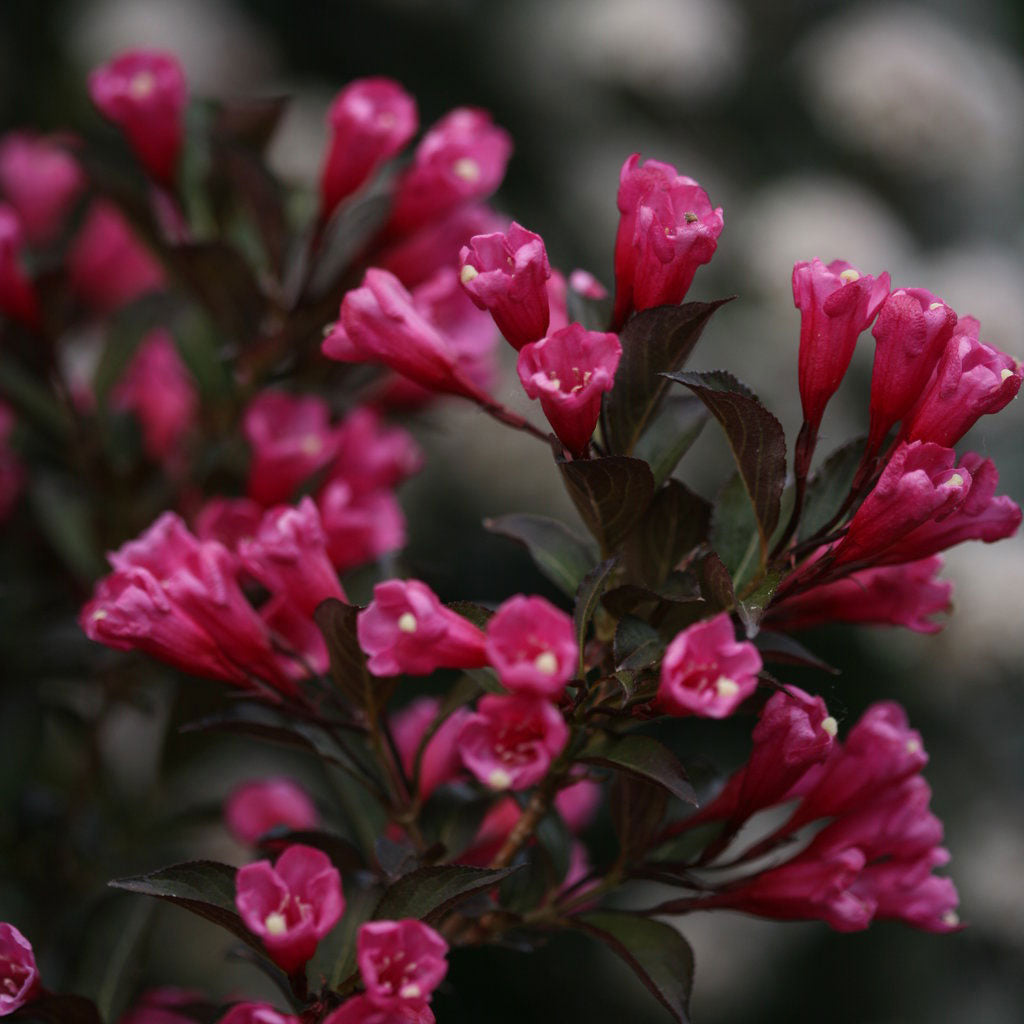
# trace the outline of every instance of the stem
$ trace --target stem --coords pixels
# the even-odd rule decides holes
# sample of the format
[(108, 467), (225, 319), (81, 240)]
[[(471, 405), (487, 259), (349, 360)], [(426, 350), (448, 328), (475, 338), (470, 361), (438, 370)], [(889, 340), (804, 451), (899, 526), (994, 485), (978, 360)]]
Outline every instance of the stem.
[(806, 491), (807, 479), (817, 440), (817, 427), (810, 424), (805, 420), (802, 425), (794, 450), (794, 465), (795, 487), (794, 501), (790, 519), (782, 536), (769, 557), (775, 559), (783, 551), (797, 529), (802, 512)]
[(550, 445), (549, 437), (522, 417), (495, 401), (478, 400), (479, 406), (486, 412), (499, 422), (528, 434), (538, 439), (546, 446)]
[(497, 869), (507, 867), (519, 851), (532, 836), (535, 830), (546, 813), (566, 774), (566, 768), (561, 768), (549, 772), (530, 798), (526, 808), (501, 848), (489, 864), (489, 869)]

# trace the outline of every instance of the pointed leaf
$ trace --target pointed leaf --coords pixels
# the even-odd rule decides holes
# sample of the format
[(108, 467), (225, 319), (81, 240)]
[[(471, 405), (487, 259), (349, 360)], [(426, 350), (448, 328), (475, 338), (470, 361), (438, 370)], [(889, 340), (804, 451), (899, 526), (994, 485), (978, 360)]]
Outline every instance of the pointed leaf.
[(801, 541), (811, 538), (836, 515), (848, 495), (861, 460), (866, 442), (866, 438), (862, 437), (853, 440), (834, 450), (809, 480), (800, 522), (798, 535)]
[(659, 587), (684, 556), (705, 540), (710, 523), (711, 507), (705, 500), (691, 491), (678, 481), (670, 480), (655, 495), (644, 517), (634, 529), (624, 548), (627, 566), (645, 585)]
[(819, 669), (833, 675), (838, 675), (840, 671), (820, 658), (798, 641), (787, 634), (763, 630), (757, 634), (755, 643), (765, 662), (773, 662), (798, 665)]
[(637, 734), (616, 736), (598, 734), (587, 745), (579, 755), (578, 760), (599, 765), (646, 779), (663, 787), (682, 801), (697, 805), (696, 794), (681, 764), (670, 750), (652, 737)]
[(517, 868), (488, 869), (453, 865), (421, 867), (400, 878), (387, 889), (373, 914), (374, 919), (396, 920), (406, 917), (414, 917), (431, 923), (439, 921), (445, 913), (463, 899), (496, 886)]
[(574, 621), (575, 633), (579, 655), (579, 674), (582, 679), (584, 668), (584, 651), (586, 632), (603, 592), (616, 565), (616, 559), (612, 558), (600, 563), (583, 580), (576, 595), (574, 610)]
[(729, 610), (735, 606), (736, 600), (729, 571), (716, 553), (712, 552), (699, 562), (698, 571), (701, 593), (711, 610), (716, 611)]
[(184, 908), (221, 926), (264, 955), (266, 951), (259, 939), (247, 929), (235, 908), (235, 868), (217, 862), (201, 860), (171, 866), (149, 874), (114, 880), (108, 883), (111, 887), (158, 898)]
[(356, 620), (360, 608), (346, 604), (335, 598), (329, 598), (319, 604), (314, 612), (314, 618), (326, 642), (330, 659), (331, 676), (338, 687), (356, 707), (366, 708), (373, 692), (373, 683), (368, 669), (366, 656), (359, 644), (356, 631)]
[(581, 929), (605, 943), (632, 968), (641, 981), (668, 1010), (679, 1024), (688, 1024), (694, 965), (693, 953), (688, 943), (676, 929), (662, 922), (620, 911), (598, 911), (583, 914), (573, 919)]
[(600, 558), (592, 543), (579, 537), (561, 522), (544, 516), (525, 514), (513, 514), (483, 521), (486, 529), (517, 541), (526, 547), (537, 567), (549, 580), (570, 596), (575, 594), (583, 578)]
[(558, 464), (569, 494), (587, 527), (597, 539), (605, 556), (614, 552), (647, 510), (654, 493), (654, 480), (648, 465), (640, 460), (618, 456), (589, 460), (563, 461)]
[(695, 346), (707, 322), (719, 307), (730, 299), (709, 303), (690, 303), (680, 306), (663, 306), (642, 311), (631, 318), (620, 334), (622, 353), (612, 390), (606, 397), (604, 408), (605, 440), (611, 452), (626, 455), (631, 454), (655, 413), (668, 386), (660, 375), (681, 369)]
[(726, 483), (716, 497), (711, 524), (710, 545), (729, 571), (735, 589), (741, 589), (743, 585), (755, 576), (762, 567), (761, 555), (763, 551), (754, 510), (740, 474), (736, 472)]
[(613, 823), (620, 846), (628, 861), (642, 857), (657, 833), (667, 807), (668, 793), (663, 787), (636, 776), (624, 774), (616, 775), (610, 788), (609, 803)]
[(700, 400), (693, 396), (667, 394), (663, 403), (636, 445), (635, 455), (649, 464), (656, 483), (660, 485), (671, 476), (679, 462), (699, 436), (708, 419), (708, 410)]
[(755, 637), (759, 631), (761, 619), (769, 606), (773, 595), (782, 577), (782, 573), (770, 571), (744, 592), (739, 601), (737, 609), (748, 639)]
[(648, 666), (657, 661), (665, 647), (657, 630), (639, 617), (628, 615), (621, 619), (616, 630), (613, 647), (615, 662), (617, 670), (635, 671)]
[(722, 425), (755, 510), (763, 549), (779, 521), (780, 501), (786, 474), (786, 443), (782, 426), (751, 391), (729, 374), (722, 371), (707, 373), (680, 372), (666, 375), (671, 379), (683, 384), (698, 396)]

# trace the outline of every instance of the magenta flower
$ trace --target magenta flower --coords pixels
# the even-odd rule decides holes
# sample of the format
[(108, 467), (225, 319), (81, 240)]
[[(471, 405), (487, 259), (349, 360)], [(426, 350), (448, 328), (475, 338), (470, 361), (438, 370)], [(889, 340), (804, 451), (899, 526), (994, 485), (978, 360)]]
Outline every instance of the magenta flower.
[(411, 166), (405, 171), (398, 182), (390, 225), (390, 232), (406, 234), (428, 222), (439, 220), (458, 207), (490, 196), (501, 182), (513, 147), (509, 134), (493, 124), (490, 114), (482, 110), (464, 107), (451, 110), (426, 133), (416, 148)]
[(313, 801), (302, 787), (289, 778), (270, 778), (244, 783), (234, 788), (228, 798), (225, 807), (225, 820), (233, 836), (240, 842), (247, 845), (255, 844), (258, 839), (275, 827), (284, 826), (292, 830), (307, 830), (317, 827), (319, 816)]
[(281, 1013), (268, 1004), (247, 1002), (234, 1005), (216, 1024), (300, 1024), (300, 1019), (296, 1016)]
[(960, 329), (947, 344), (930, 383), (905, 421), (901, 436), (906, 441), (922, 440), (948, 446), (955, 445), (982, 415), (995, 413), (1007, 405), (1020, 389), (1022, 377), (1021, 367), (1015, 359), (978, 340), (978, 321), (966, 316), (960, 323)]
[(163, 287), (165, 280), (163, 269), (150, 252), (138, 239), (118, 209), (107, 201), (96, 201), (92, 206), (68, 253), (68, 269), (72, 290), (99, 314), (111, 313), (142, 295)]
[(949, 854), (940, 848), (915, 860), (886, 860), (867, 865), (857, 882), (856, 888), (865, 892), (876, 902), (875, 918), (898, 920), (925, 931), (936, 933), (947, 933), (961, 930), (962, 926), (956, 910), (960, 899), (952, 879), (931, 874), (932, 868), (946, 863)]
[(599, 301), (607, 298), (608, 294), (607, 290), (604, 286), (595, 276), (585, 269), (577, 268), (570, 273), (568, 280), (569, 288), (588, 299)]
[(572, 618), (543, 598), (517, 595), (504, 602), (487, 624), (487, 652), (490, 663), (497, 671), (502, 684), (511, 692), (554, 698), (560, 694), (566, 684), (576, 673), (579, 656)]
[(254, 539), (239, 542), (238, 553), (244, 567), (272, 593), (285, 595), (297, 610), (311, 617), (319, 604), (329, 598), (346, 599), (336, 572), (327, 556), (326, 539), (317, 505), (306, 495), (297, 506), (279, 506), (266, 511)]
[(39, 303), (33, 284), (23, 268), (21, 259), (22, 243), (22, 232), (19, 218), (12, 207), (0, 202), (0, 312), (34, 329), (39, 327), (41, 322)]
[(332, 135), (320, 178), (321, 217), (327, 219), (339, 203), (367, 183), (382, 164), (400, 151), (416, 132), (418, 119), (415, 100), (394, 80), (384, 77), (371, 77), (352, 81), (335, 96), (327, 116)]
[(849, 366), (858, 337), (872, 322), (889, 292), (890, 277), (886, 271), (877, 278), (864, 274), (845, 261), (837, 260), (825, 265), (818, 258), (808, 262), (799, 262), (794, 265), (792, 279), (794, 302), (801, 313), (801, 328), (798, 366), (800, 391), (804, 419), (815, 435), (828, 402), (837, 389)]
[(369, 655), (368, 666), (373, 675), (384, 676), (400, 674), (426, 675), (441, 667), (456, 668), (482, 667), (487, 664), (484, 633), (460, 615), (444, 607), (431, 589), (418, 580), (389, 580), (374, 586), (374, 600), (357, 617), (357, 633), (360, 646)]
[[(459, 733), (471, 712), (466, 708), (458, 708), (438, 728), (427, 743), (421, 760), (418, 793), (424, 800), (440, 785), (455, 780), (464, 774), (456, 743)], [(411, 778), (415, 765), (415, 756), (422, 740), (440, 710), (440, 700), (433, 697), (423, 697), (414, 701), (394, 714), (391, 719), (391, 728), (406, 776)]]
[(366, 407), (358, 407), (348, 414), (336, 429), (338, 456), (332, 476), (342, 478), (352, 486), (367, 490), (375, 490), (394, 487), (420, 470), (423, 464), (423, 453), (411, 435), (402, 428), (384, 424), (376, 412)]
[(263, 621), (242, 594), (235, 577), (235, 560), (225, 547), (216, 541), (199, 542), (175, 513), (165, 512), (140, 538), (127, 543), (107, 556), (115, 572), (99, 581), (91, 601), (84, 605), (79, 621), (89, 638), (119, 649), (139, 649), (190, 672), (244, 685), (254, 676), (288, 693), (295, 688), (278, 666)]
[(900, 289), (891, 293), (882, 304), (872, 331), (876, 341), (871, 388), (868, 451), (874, 453), (879, 450), (889, 430), (907, 414), (920, 397), (957, 324), (957, 315), (950, 307), (924, 289)]
[(527, 343), (539, 340), (547, 332), (549, 321), (549, 305), (545, 282), (552, 274), (542, 237), (513, 222), (506, 234), (497, 233), (475, 236), (460, 254), (460, 281), (477, 308), (488, 310), (505, 339), (519, 351)]
[(287, 848), (273, 866), (265, 860), (243, 866), (236, 874), (236, 906), (247, 928), (261, 939), (274, 962), (288, 973), (297, 972), (314, 955), (318, 943), (340, 919), (344, 909), (340, 875), (322, 851), (298, 843)]
[(715, 718), (727, 717), (755, 690), (762, 663), (758, 650), (749, 642), (736, 640), (731, 620), (727, 613), (722, 613), (709, 620), (699, 622), (680, 632), (668, 646), (663, 659), (657, 705), (664, 713), (675, 715), (696, 715)]
[(143, 341), (111, 397), (113, 407), (134, 412), (142, 428), (143, 442), (147, 453), (156, 461), (172, 462), (179, 451), (181, 441), (195, 422), (199, 403), (197, 388), (178, 352), (171, 335), (163, 328), (149, 333)]
[(264, 514), (264, 507), (247, 498), (231, 498), (215, 497), (206, 502), (200, 509), (195, 518), (195, 532), (199, 539), (205, 541), (213, 540), (222, 543), (230, 552), (236, 552), (238, 544), (243, 540), (255, 538)]
[(84, 177), (76, 160), (55, 139), (21, 133), (11, 133), (0, 139), (0, 192), (17, 212), (26, 240), (33, 244), (47, 243), (57, 234), (72, 203), (84, 186)]
[(122, 130), (139, 160), (154, 179), (163, 186), (173, 186), (184, 130), (183, 113), (187, 98), (187, 86), (181, 66), (175, 55), (153, 50), (134, 50), (123, 53), (90, 73), (88, 81), (89, 94), (99, 111)]
[(41, 984), (31, 944), (13, 925), (0, 921), (0, 1016), (7, 1016), (32, 1000), (38, 994)]
[(842, 566), (876, 563), (882, 554), (897, 544), (918, 527), (935, 519), (941, 519), (953, 513), (969, 494), (973, 477), (964, 464), (954, 468), (955, 452), (934, 443), (915, 441), (899, 446), (890, 459), (877, 483), (854, 514), (846, 533), (831, 552), (830, 572)]
[(259, 615), (274, 642), (276, 661), (280, 672), (289, 679), (297, 682), (308, 679), (311, 674), (324, 675), (329, 669), (329, 654), (322, 634), (313, 619), (294, 604), (287, 595), (277, 594), (266, 601), (259, 609)]
[(480, 699), (477, 712), (469, 716), (458, 737), (457, 745), (465, 767), (481, 782), (495, 790), (525, 789), (539, 782), (547, 772), (552, 760), (562, 751), (568, 739), (568, 729), (559, 710), (546, 699), (523, 694), (508, 696), (489, 695)]
[(575, 457), (584, 454), (599, 418), (602, 394), (612, 388), (621, 353), (621, 346), (615, 334), (589, 331), (574, 323), (522, 348), (518, 359), (517, 370), (524, 389), (530, 398), (539, 399), (545, 415), (557, 436)]
[(435, 1024), (435, 1018), (427, 1003), (410, 1003), (404, 1002), (384, 1007), (378, 1005), (368, 995), (361, 995), (348, 999), (344, 1005), (324, 1019), (322, 1024)]
[(993, 462), (975, 453), (965, 453), (960, 464), (970, 472), (972, 483), (966, 497), (951, 514), (939, 520), (931, 520), (917, 527), (881, 555), (881, 562), (894, 563), (921, 559), (960, 543), (973, 540), (991, 543), (1012, 536), (1021, 524), (1022, 514), (1020, 507), (1009, 497), (994, 495), (998, 480), (998, 472)]
[(322, 349), (326, 356), (342, 361), (382, 363), (428, 390), (454, 394), (489, 403), (489, 399), (460, 366), (458, 353), (448, 338), (417, 309), (412, 296), (393, 274), (371, 267), (366, 273), (361, 287), (349, 291), (342, 302), (339, 321), (325, 339)]
[[(770, 608), (764, 622), (773, 628), (792, 631), (830, 622), (901, 626), (920, 633), (937, 633), (943, 625), (933, 617), (951, 610), (952, 583), (937, 579), (943, 564), (941, 557), (934, 555), (904, 564), (870, 568), (836, 581), (818, 586), (784, 599)], [(959, 516), (958, 512), (941, 524), (928, 523), (911, 533), (908, 539), (934, 525), (938, 531)], [(896, 546), (902, 550), (906, 540)]]
[(265, 506), (289, 501), (302, 483), (333, 460), (338, 451), (338, 437), (330, 422), (330, 412), (325, 400), (314, 396), (293, 396), (281, 391), (265, 390), (250, 401), (243, 415), (243, 433), (252, 450), (247, 489), (249, 497)]
[(616, 291), (613, 324), (617, 330), (622, 327), (631, 313), (662, 305), (674, 305), (683, 301), (699, 266), (708, 263), (714, 254), (723, 225), (722, 208), (712, 208), (706, 193), (694, 179), (679, 174), (672, 165), (649, 159), (641, 167), (639, 153), (628, 158), (622, 167), (617, 201), (620, 217), (615, 246)]
[(330, 561), (339, 572), (374, 561), (382, 555), (402, 548), (406, 540), (406, 522), (400, 506), (392, 493), (385, 490), (367, 492), (359, 491), (342, 478), (328, 483), (318, 496), (318, 503)]
[(405, 919), (397, 921), (370, 921), (360, 926), (357, 939), (357, 963), (368, 998), (379, 1006), (390, 1007), (397, 1003), (426, 1003), (446, 975), (448, 944), (434, 929), (416, 919)]

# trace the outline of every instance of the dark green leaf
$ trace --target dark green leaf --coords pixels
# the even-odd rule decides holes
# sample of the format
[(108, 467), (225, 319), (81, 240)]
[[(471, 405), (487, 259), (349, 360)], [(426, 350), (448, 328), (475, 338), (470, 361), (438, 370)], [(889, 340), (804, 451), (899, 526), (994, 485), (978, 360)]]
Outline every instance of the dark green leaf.
[(612, 558), (596, 566), (582, 581), (577, 592), (574, 607), (574, 623), (577, 645), (579, 652), (579, 670), (581, 678), (584, 670), (584, 648), (587, 629), (610, 577), (616, 565), (616, 559)]
[(821, 659), (802, 644), (787, 634), (764, 630), (758, 633), (755, 642), (765, 661), (799, 665), (816, 668), (835, 675), (840, 671)]
[(108, 883), (111, 887), (158, 898), (184, 908), (221, 926), (261, 953), (265, 953), (264, 947), (258, 938), (246, 928), (235, 908), (235, 868), (216, 862), (201, 860), (171, 866), (149, 874), (115, 880)]
[(444, 846), (447, 859), (454, 859), (471, 845), (487, 812), (494, 805), (491, 796), (482, 796), (468, 785), (446, 785), (432, 792), (421, 814), (420, 825), (425, 835)]
[(659, 632), (648, 623), (638, 617), (627, 615), (620, 620), (615, 633), (613, 649), (616, 667), (620, 670), (633, 671), (649, 666), (658, 660), (664, 648)]
[(712, 611), (728, 610), (735, 606), (736, 601), (730, 573), (716, 553), (711, 552), (700, 561), (698, 568), (698, 573), (702, 595)]
[(455, 612), (475, 626), (480, 629), (485, 629), (488, 621), (494, 614), (493, 610), (470, 601), (457, 601), (447, 603), (446, 607)]
[(385, 892), (373, 915), (375, 919), (394, 920), (412, 916), (430, 923), (439, 921), (447, 911), (469, 896), (486, 891), (500, 884), (502, 880), (512, 874), (515, 868), (489, 869), (452, 865), (421, 867), (397, 880)]
[(10, 1015), (10, 1020), (19, 1024), (29, 1024), (34, 1021), (40, 1024), (104, 1024), (94, 1004), (87, 999), (74, 995), (61, 995), (46, 993), (35, 999), (31, 1003)]
[(781, 424), (761, 403), (751, 391), (729, 374), (722, 371), (708, 373), (676, 372), (667, 376), (689, 388), (700, 398), (723, 427), (755, 511), (763, 550), (779, 521), (780, 501), (786, 474), (786, 442)]
[(645, 513), (654, 493), (654, 480), (648, 465), (640, 460), (618, 456), (587, 460), (563, 461), (558, 463), (569, 494), (587, 527), (597, 539), (605, 555), (613, 553)]
[(624, 550), (627, 566), (646, 585), (656, 588), (662, 584), (684, 556), (706, 539), (711, 515), (711, 506), (702, 498), (692, 492), (678, 481), (670, 480), (655, 495), (645, 515), (635, 528), (626, 543)]
[(487, 530), (506, 536), (525, 545), (540, 572), (571, 597), (575, 594), (581, 581), (600, 558), (591, 541), (580, 538), (561, 522), (543, 516), (527, 514), (514, 514), (485, 520), (484, 525)]
[(798, 536), (802, 541), (811, 538), (826, 525), (838, 512), (848, 495), (861, 460), (866, 442), (865, 438), (861, 437), (851, 441), (834, 450), (809, 480), (800, 522)]
[(662, 922), (624, 912), (614, 911), (597, 911), (580, 915), (574, 919), (584, 931), (605, 943), (632, 968), (643, 983), (680, 1024), (688, 1024), (690, 995), (692, 989), (694, 962), (692, 949), (676, 929)]
[(692, 395), (666, 395), (660, 408), (636, 445), (635, 454), (649, 464), (657, 486), (670, 477), (679, 462), (699, 436), (708, 418), (708, 410), (700, 400)]
[(667, 807), (668, 793), (664, 787), (639, 777), (622, 773), (616, 776), (610, 788), (609, 802), (612, 819), (621, 849), (629, 862), (642, 857), (657, 833)]
[(598, 734), (587, 745), (579, 756), (579, 760), (622, 771), (658, 784), (682, 801), (696, 805), (698, 801), (695, 792), (678, 760), (670, 750), (658, 741), (648, 736), (634, 734), (621, 736)]
[(761, 566), (761, 548), (760, 537), (752, 504), (739, 472), (731, 476), (717, 496), (712, 517), (710, 543), (730, 573), (735, 588), (739, 589), (756, 575)]
[(680, 306), (666, 306), (645, 310), (632, 317), (619, 335), (623, 351), (612, 391), (606, 396), (604, 408), (605, 440), (611, 452), (624, 455), (631, 454), (655, 413), (667, 387), (663, 374), (681, 369), (697, 342), (708, 320), (729, 299), (710, 303), (690, 303)]
[(777, 572), (769, 572), (744, 592), (738, 603), (738, 612), (748, 639), (755, 637), (759, 630), (761, 620), (770, 603), (775, 590), (783, 575)]
[(28, 371), (5, 350), (0, 361), (0, 391), (26, 420), (35, 423), (63, 442), (71, 430), (72, 421), (66, 410), (59, 405), (53, 394), (42, 382), (37, 374)]
[(329, 652), (331, 675), (336, 685), (356, 707), (367, 708), (374, 696), (374, 683), (367, 667), (367, 659), (359, 644), (356, 629), (357, 616), (360, 609), (334, 598), (328, 598), (317, 606), (313, 617), (324, 638)]

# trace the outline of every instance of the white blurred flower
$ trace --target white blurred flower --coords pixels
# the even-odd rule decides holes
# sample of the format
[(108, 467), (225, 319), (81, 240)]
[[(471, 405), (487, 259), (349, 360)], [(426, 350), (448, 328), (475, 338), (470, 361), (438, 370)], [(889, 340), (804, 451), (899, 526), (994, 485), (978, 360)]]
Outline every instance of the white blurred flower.
[(931, 179), (969, 179), (978, 181), (1011, 172), (1019, 167), (1024, 153), (1024, 77), (1006, 52), (993, 43), (968, 38), (963, 31), (930, 8), (890, 3), (865, 8), (857, 7), (825, 23), (802, 42), (799, 52), (808, 101), (822, 129), (903, 172)]
[(135, 47), (151, 47), (174, 52), (184, 66), (191, 91), (196, 94), (219, 95), (252, 90), (253, 84), (265, 80), (276, 68), (272, 44), (257, 26), (228, 0), (120, 0), (99, 0), (83, 6), (77, 22), (68, 34), (73, 51), (84, 73), (122, 50)]

